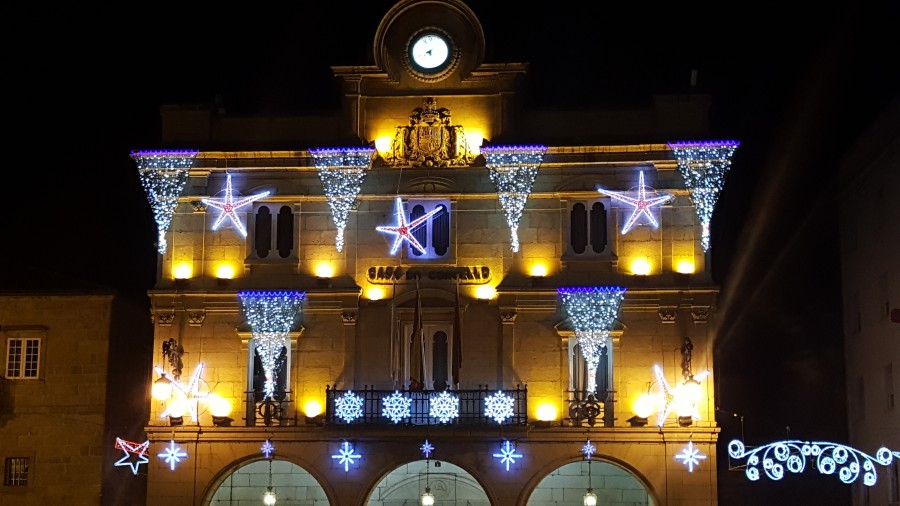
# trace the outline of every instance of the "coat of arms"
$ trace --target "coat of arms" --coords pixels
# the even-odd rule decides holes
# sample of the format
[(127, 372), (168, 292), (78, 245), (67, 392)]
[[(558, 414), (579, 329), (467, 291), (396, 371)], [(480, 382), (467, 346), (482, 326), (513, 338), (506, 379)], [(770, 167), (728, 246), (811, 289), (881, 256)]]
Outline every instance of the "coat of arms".
[(425, 98), (424, 106), (413, 109), (409, 117), (409, 125), (397, 127), (392, 143), (391, 152), (384, 160), (392, 166), (424, 166), (428, 167), (457, 166), (470, 164), (474, 158), (469, 149), (462, 126), (450, 124), (451, 118), (449, 109), (437, 106), (435, 97)]

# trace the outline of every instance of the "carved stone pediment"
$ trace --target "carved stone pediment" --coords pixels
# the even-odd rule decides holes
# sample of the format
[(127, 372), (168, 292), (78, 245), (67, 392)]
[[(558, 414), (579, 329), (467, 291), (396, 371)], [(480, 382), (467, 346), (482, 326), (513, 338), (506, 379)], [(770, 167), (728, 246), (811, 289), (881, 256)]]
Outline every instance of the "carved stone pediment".
[(414, 108), (409, 117), (409, 125), (396, 127), (390, 153), (385, 157), (385, 162), (392, 166), (433, 167), (463, 166), (470, 165), (475, 157), (470, 151), (463, 127), (458, 125), (451, 125), (450, 109), (437, 107), (436, 99), (432, 97), (425, 98), (423, 107)]

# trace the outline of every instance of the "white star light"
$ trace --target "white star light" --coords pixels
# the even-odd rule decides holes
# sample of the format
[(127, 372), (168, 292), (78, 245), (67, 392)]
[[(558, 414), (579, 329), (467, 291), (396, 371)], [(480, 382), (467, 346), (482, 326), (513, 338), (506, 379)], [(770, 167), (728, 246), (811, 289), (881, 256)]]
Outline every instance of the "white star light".
[(349, 465), (354, 463), (354, 459), (361, 458), (361, 455), (355, 454), (353, 449), (351, 445), (347, 442), (343, 442), (338, 454), (331, 457), (333, 459), (339, 459), (339, 463), (345, 467), (345, 472), (349, 472)]
[[(654, 372), (662, 390), (659, 403), (662, 407), (661, 411), (657, 414), (657, 426), (663, 427), (668, 416), (672, 409), (678, 406), (682, 409), (690, 411), (690, 416), (694, 419), (700, 418), (695, 405), (693, 404), (687, 405), (690, 401), (684, 398), (684, 390), (678, 388), (672, 389), (665, 377), (661, 369), (658, 365), (654, 365)], [(692, 377), (698, 383), (709, 375), (709, 371), (703, 371)]]
[(437, 419), (442, 423), (447, 423), (450, 419), (458, 417), (459, 405), (459, 398), (444, 391), (438, 395), (430, 398), (430, 416)]
[[(115, 448), (123, 450), (124, 456), (113, 465), (118, 466), (127, 466), (131, 467), (133, 474), (137, 476), (139, 465), (148, 463), (147, 452), (149, 445), (149, 440), (142, 443), (134, 443), (117, 437), (116, 440)], [(131, 454), (138, 455), (137, 461), (131, 461)]]
[(646, 198), (646, 187), (644, 184), (644, 176), (643, 171), (640, 171), (637, 198), (626, 196), (624, 193), (611, 191), (600, 188), (597, 189), (598, 192), (606, 194), (613, 198), (621, 201), (633, 206), (633, 211), (620, 232), (624, 235), (629, 231), (641, 215), (646, 216), (653, 228), (658, 228), (658, 223), (651, 213), (650, 209), (654, 206), (659, 206), (675, 198), (671, 194), (667, 194), (651, 198)]
[(420, 448), (421, 452), (422, 451), (426, 458), (429, 458), (434, 449), (434, 446), (426, 439), (424, 443)]
[(698, 461), (705, 459), (706, 456), (700, 454), (699, 450), (694, 448), (692, 442), (689, 442), (687, 447), (683, 448), (681, 452), (673, 457), (677, 460), (681, 460), (683, 464), (688, 466), (689, 472), (693, 472), (694, 466), (699, 466), (700, 462)]
[(509, 440), (506, 440), (501, 447), (500, 453), (493, 454), (493, 457), (500, 458), (501, 463), (506, 464), (506, 470), (509, 471), (509, 464), (514, 463), (516, 458), (522, 458), (523, 456), (519, 454), (515, 453), (515, 449)]
[(187, 453), (180, 448), (176, 446), (175, 441), (171, 440), (169, 446), (162, 453), (158, 454), (158, 457), (162, 458), (170, 465), (170, 469), (174, 472), (176, 464), (180, 462), (183, 459), (187, 457)]
[(271, 454), (275, 452), (275, 447), (271, 444), (270, 440), (266, 440), (263, 444), (261, 448), (261, 452), (265, 455), (266, 458), (270, 458)]
[(395, 391), (394, 393), (383, 398), (383, 409), (382, 414), (396, 424), (403, 419), (410, 416), (411, 399), (402, 395), (399, 391)]
[(397, 222), (397, 226), (377, 226), (376, 231), (395, 234), (395, 240), (391, 248), (390, 253), (392, 255), (396, 254), (400, 247), (404, 239), (421, 253), (425, 255), (426, 251), (424, 248), (412, 234), (417, 228), (425, 223), (430, 218), (444, 209), (439, 207), (416, 219), (411, 222), (407, 223), (406, 215), (403, 209), (402, 199), (397, 196), (395, 213)]
[[(158, 366), (155, 366), (155, 370), (163, 377), (169, 380), (173, 388), (182, 394), (187, 401), (190, 409), (191, 420), (196, 422), (198, 420), (199, 406), (199, 402), (207, 400), (209, 393), (200, 391), (201, 382), (200, 375), (204, 367), (204, 363), (199, 363), (186, 386), (174, 381), (166, 375), (164, 370)], [(161, 415), (161, 419), (169, 416), (182, 416), (182, 413), (172, 413), (169, 411), (171, 403)]]
[(485, 398), (485, 417), (492, 418), (498, 423), (502, 423), (507, 419), (513, 416), (514, 412), (514, 401), (512, 397), (500, 391)]
[(363, 415), (363, 411), (362, 409), (364, 402), (362, 398), (351, 391), (348, 391), (340, 397), (335, 400), (335, 409), (337, 417), (344, 419), (346, 423), (349, 423)]
[(591, 459), (596, 450), (596, 448), (591, 444), (590, 439), (587, 439), (585, 444), (582, 448), (581, 451), (587, 459)]
[(231, 174), (227, 174), (225, 193), (225, 198), (203, 198), (201, 201), (211, 207), (221, 210), (222, 212), (212, 225), (212, 230), (217, 231), (227, 216), (242, 236), (247, 237), (247, 232), (235, 211), (257, 200), (267, 197), (270, 193), (269, 191), (246, 197), (235, 200), (233, 194), (231, 178)]

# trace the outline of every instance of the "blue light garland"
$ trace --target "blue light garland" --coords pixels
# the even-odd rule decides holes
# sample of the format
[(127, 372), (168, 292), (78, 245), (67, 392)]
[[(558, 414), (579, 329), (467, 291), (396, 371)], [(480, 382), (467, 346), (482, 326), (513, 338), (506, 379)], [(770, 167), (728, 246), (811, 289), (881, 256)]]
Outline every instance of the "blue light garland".
[(157, 245), (158, 253), (162, 254), (166, 252), (167, 244), (165, 237), (180, 196), (188, 179), (190, 169), (198, 152), (193, 150), (171, 151), (143, 151), (131, 151), (131, 157), (136, 163), (139, 173), (140, 182), (145, 192), (156, 222), (158, 235)]
[(519, 243), (517, 231), (527, 199), (530, 194), (537, 175), (538, 170), (548, 147), (540, 145), (530, 146), (490, 146), (482, 147), (481, 151), (485, 158), (490, 178), (494, 184), (501, 204), (505, 212), (507, 222), (511, 232), (511, 249), (514, 253), (519, 251)]
[(344, 244), (344, 232), (349, 216), (350, 211), (355, 203), (366, 175), (366, 171), (370, 168), (375, 148), (348, 147), (350, 148), (318, 148), (310, 149), (309, 153), (313, 158), (331, 210), (334, 223), (337, 229), (336, 248), (338, 252), (342, 251)]
[(579, 344), (588, 367), (588, 390), (592, 392), (596, 390), (596, 371), (599, 364), (600, 350), (606, 343), (625, 293), (625, 288), (616, 286), (596, 286), (592, 287), (560, 287), (557, 291), (561, 298), (564, 309), (572, 323)]
[(302, 302), (305, 292), (291, 291), (242, 291), (237, 294), (241, 300), (244, 315), (252, 330), (256, 350), (260, 357), (266, 377), (264, 388), (265, 396), (270, 397), (274, 395), (276, 362), (282, 350), (288, 344), (288, 337), (292, 326), (301, 309)]

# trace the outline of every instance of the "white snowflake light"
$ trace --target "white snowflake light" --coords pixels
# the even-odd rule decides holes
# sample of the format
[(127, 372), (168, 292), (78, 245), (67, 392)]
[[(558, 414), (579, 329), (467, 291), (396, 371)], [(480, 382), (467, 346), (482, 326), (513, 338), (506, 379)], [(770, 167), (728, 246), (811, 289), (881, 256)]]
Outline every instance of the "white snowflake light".
[(157, 456), (164, 459), (166, 463), (170, 465), (170, 469), (174, 471), (177, 463), (180, 463), (181, 460), (187, 457), (187, 453), (176, 445), (174, 440), (170, 440), (170, 445), (161, 453)]
[(394, 393), (383, 398), (383, 407), (382, 414), (394, 423), (398, 423), (403, 419), (409, 417), (411, 413), (410, 410), (412, 400), (402, 394), (398, 391), (395, 391)]
[(203, 198), (201, 201), (211, 207), (221, 210), (222, 212), (217, 219), (213, 222), (212, 229), (214, 231), (218, 230), (227, 216), (238, 231), (243, 237), (247, 237), (247, 232), (236, 212), (240, 208), (248, 205), (257, 200), (267, 197), (271, 193), (267, 191), (235, 200), (232, 187), (231, 174), (229, 173), (226, 180), (225, 196), (222, 198)]
[(509, 471), (509, 467), (511, 463), (515, 463), (515, 458), (522, 458), (522, 455), (516, 453), (514, 448), (509, 440), (505, 440), (503, 444), (499, 453), (492, 454), (494, 458), (499, 458), (502, 464), (505, 464), (507, 472)]
[(270, 458), (275, 449), (270, 440), (266, 440), (261, 447), (261, 451), (265, 456), (266, 458)]
[[(120, 438), (116, 437), (115, 448), (124, 451), (124, 456), (114, 463), (114, 466), (129, 466), (132, 470), (133, 474), (138, 475), (140, 464), (147, 464), (149, 461), (147, 454), (149, 444), (149, 440), (142, 443), (137, 443), (124, 440)], [(137, 455), (137, 460), (132, 460), (132, 455)]]
[(434, 449), (434, 446), (426, 439), (422, 446), (420, 448), (421, 452), (422, 451), (426, 458), (429, 458)]
[(167, 244), (165, 237), (180, 196), (188, 179), (189, 171), (193, 164), (198, 151), (189, 151), (133, 151), (130, 156), (135, 161), (139, 171), (140, 182), (148, 199), (157, 226), (158, 238), (157, 245), (158, 253), (162, 254), (166, 252)]
[(710, 247), (710, 223), (718, 197), (724, 185), (725, 176), (731, 167), (733, 154), (740, 144), (738, 141), (681, 142), (669, 143), (669, 147), (673, 150), (679, 170), (690, 192), (691, 198), (702, 227), (701, 245), (705, 253)]
[(361, 455), (355, 454), (352, 446), (347, 442), (343, 442), (338, 454), (332, 456), (331, 458), (339, 460), (339, 464), (344, 466), (345, 472), (349, 472), (349, 465), (354, 464), (354, 460), (361, 457)]
[(595, 452), (596, 450), (595, 446), (591, 443), (590, 439), (587, 439), (583, 447), (582, 446), (581, 452), (585, 455), (586, 459), (590, 460)]
[(624, 287), (608, 286), (596, 287), (564, 287), (558, 288), (564, 309), (574, 328), (575, 334), (588, 367), (588, 391), (594, 392), (596, 388), (596, 372), (598, 368), (601, 348), (605, 346), (626, 291)]
[(519, 243), (517, 231), (528, 197), (531, 192), (540, 165), (547, 150), (546, 146), (534, 145), (536, 146), (492, 146), (482, 147), (481, 151), (485, 158), (490, 178), (494, 184), (509, 227), (511, 232), (511, 249), (514, 253), (519, 251)]
[(268, 397), (274, 396), (275, 387), (275, 372), (276, 362), (282, 350), (286, 346), (291, 328), (301, 309), (302, 300), (306, 292), (288, 291), (242, 291), (238, 293), (241, 300), (244, 315), (252, 331), (256, 350), (261, 360), (265, 374), (264, 394)]
[(638, 188), (636, 197), (628, 196), (621, 192), (616, 192), (599, 188), (596, 191), (606, 194), (617, 200), (621, 201), (632, 206), (633, 210), (623, 227), (621, 233), (624, 235), (630, 230), (641, 216), (645, 216), (653, 228), (660, 226), (650, 211), (652, 207), (661, 205), (670, 201), (674, 198), (671, 194), (666, 194), (658, 196), (647, 198), (647, 194), (646, 187), (644, 183), (644, 172), (640, 171)]
[(371, 166), (374, 152), (374, 148), (350, 147), (352, 148), (332, 148), (310, 149), (309, 153), (313, 158), (331, 210), (334, 223), (337, 229), (336, 246), (338, 252), (342, 251), (344, 243), (344, 232), (348, 219), (350, 211), (355, 203), (367, 171)]
[(335, 399), (335, 411), (336, 415), (347, 423), (351, 422), (363, 415), (363, 407), (364, 401), (362, 398), (351, 391), (349, 391), (344, 393), (340, 398)]
[(485, 398), (485, 417), (492, 418), (498, 423), (502, 423), (513, 416), (514, 412), (514, 398), (500, 391)]
[(430, 416), (437, 419), (442, 423), (446, 423), (455, 418), (458, 418), (459, 412), (459, 398), (445, 391), (437, 395), (433, 395), (430, 399)]
[(699, 466), (701, 460), (706, 459), (705, 455), (700, 454), (699, 450), (693, 447), (693, 442), (689, 442), (688, 444), (679, 454), (675, 455), (675, 460), (681, 460), (683, 464), (688, 466), (689, 472), (693, 472), (694, 466)]

